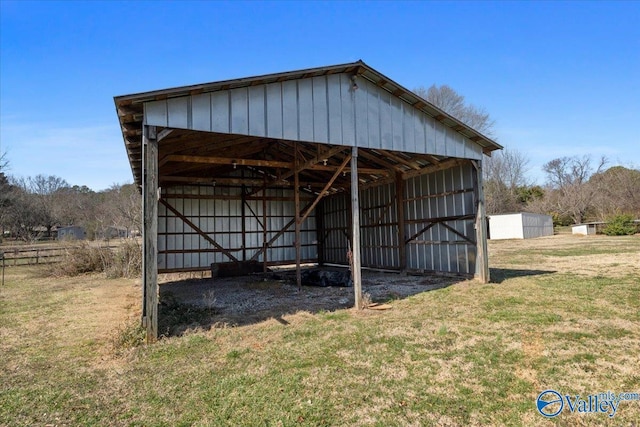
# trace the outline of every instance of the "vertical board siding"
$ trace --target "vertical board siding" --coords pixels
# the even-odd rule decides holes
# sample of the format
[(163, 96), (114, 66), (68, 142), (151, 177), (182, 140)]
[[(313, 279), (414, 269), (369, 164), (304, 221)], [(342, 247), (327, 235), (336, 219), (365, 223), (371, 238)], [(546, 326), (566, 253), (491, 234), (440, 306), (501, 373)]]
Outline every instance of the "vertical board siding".
[(356, 81), (358, 88), (354, 89), (350, 74), (332, 74), (323, 76), (218, 91), (207, 94), (191, 95), (162, 100), (145, 102), (145, 124), (150, 125), (283, 139), (344, 145), (357, 145), (363, 148), (379, 148), (391, 150), (481, 160), (483, 148), (380, 87), (362, 78)]
[[(220, 245), (231, 252), (238, 259), (242, 260), (242, 214), (241, 189), (237, 187), (205, 186), (176, 186), (162, 189), (163, 199)], [(214, 247), (202, 236), (167, 209), (164, 205), (159, 204), (158, 227), (159, 271), (166, 271), (176, 269), (208, 269), (212, 263), (229, 262), (229, 258), (218, 250), (212, 251)], [(290, 201), (276, 201), (267, 203), (267, 240), (271, 239), (293, 218), (294, 212), (293, 191), (289, 189), (267, 189), (267, 197), (291, 198)], [(248, 200), (247, 203), (256, 215), (255, 217), (249, 208), (245, 209), (245, 240), (246, 260), (251, 259), (263, 246), (262, 214), (262, 200)], [(295, 234), (293, 226), (272, 243), (271, 247), (266, 251), (267, 262), (295, 262)], [(313, 213), (301, 224), (302, 260), (317, 259), (317, 242), (315, 213)], [(255, 259), (261, 263), (264, 259), (264, 253)], [(197, 198), (183, 198), (186, 194)], [(166, 253), (166, 251), (178, 251), (182, 253)], [(215, 196), (224, 196), (224, 199), (215, 199)], [(227, 199), (234, 195), (239, 199)]]
[[(441, 171), (413, 178), (406, 181), (405, 189), (407, 196), (405, 208), (408, 223), (405, 227), (407, 236), (413, 236), (428, 224), (428, 219), (450, 217), (475, 214), (472, 173), (474, 173), (472, 165), (466, 164)], [(466, 274), (472, 274), (475, 270), (475, 245), (471, 244), (445, 227), (441, 223), (437, 223), (428, 230), (415, 238), (414, 242), (409, 243), (407, 249), (407, 265), (409, 269)], [(474, 219), (448, 220), (446, 224), (472, 241), (475, 241)]]
[[(474, 170), (470, 164), (407, 179), (404, 184), (405, 235), (407, 239), (420, 231), (433, 219), (475, 214), (472, 174)], [(398, 241), (398, 223), (395, 184), (386, 184), (361, 191), (359, 195), (360, 207), (362, 266), (389, 269), (399, 269), (399, 246), (406, 243)], [(406, 245), (407, 268), (412, 270), (444, 272), (458, 274), (472, 274), (475, 270), (475, 246), (438, 223)], [(335, 195), (324, 200), (324, 225), (325, 229), (324, 258), (327, 263), (345, 264), (350, 232), (348, 195)], [(461, 220), (452, 220), (445, 223), (470, 240), (475, 241), (474, 218)]]

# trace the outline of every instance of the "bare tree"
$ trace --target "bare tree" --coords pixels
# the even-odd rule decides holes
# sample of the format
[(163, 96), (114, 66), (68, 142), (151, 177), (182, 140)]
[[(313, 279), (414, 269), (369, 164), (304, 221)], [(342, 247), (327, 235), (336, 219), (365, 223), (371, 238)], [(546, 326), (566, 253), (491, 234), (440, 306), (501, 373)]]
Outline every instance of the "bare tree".
[(493, 136), (494, 132), (495, 121), (490, 116), (482, 107), (478, 107), (472, 104), (466, 104), (464, 96), (457, 93), (454, 89), (447, 85), (438, 86), (432, 85), (427, 89), (420, 87), (414, 90), (415, 93), (431, 103), (479, 132), (489, 136)]
[(558, 217), (568, 217), (575, 223), (583, 222), (593, 205), (593, 199), (597, 190), (595, 186), (589, 184), (589, 178), (594, 174), (599, 174), (607, 161), (603, 156), (594, 170), (592, 165), (591, 156), (555, 158), (544, 165), (543, 169), (547, 176), (548, 190), (544, 202), (546, 208)]
[(636, 218), (640, 219), (640, 170), (619, 166), (615, 166), (601, 173), (595, 174), (590, 178), (589, 183), (594, 188), (593, 201), (593, 209), (598, 220), (606, 220), (615, 215), (628, 214)]
[(526, 201), (523, 193), (529, 185), (526, 176), (528, 161), (518, 150), (505, 149), (501, 151), (493, 153), (492, 157), (485, 157), (483, 170), (484, 176), (484, 185), (487, 213), (491, 214), (515, 212), (521, 209)]

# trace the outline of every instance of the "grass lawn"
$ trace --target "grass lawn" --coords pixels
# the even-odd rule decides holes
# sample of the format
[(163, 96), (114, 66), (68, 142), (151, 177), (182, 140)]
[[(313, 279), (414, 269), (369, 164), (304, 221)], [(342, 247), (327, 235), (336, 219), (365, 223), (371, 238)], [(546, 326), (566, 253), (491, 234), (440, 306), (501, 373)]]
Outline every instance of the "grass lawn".
[(566, 409), (550, 421), (538, 414), (535, 404), (538, 393), (551, 388), (565, 394), (585, 396), (602, 392), (640, 392), (640, 237), (558, 236), (527, 241), (493, 241), (489, 244), (492, 285), (469, 281), (390, 302), (393, 308), (383, 311), (300, 312), (246, 326), (194, 329), (179, 337), (166, 338), (151, 346), (137, 345), (140, 292), (139, 280), (108, 280), (96, 274), (64, 279), (46, 277), (42, 266), (7, 268), (5, 285), (0, 290), (0, 426), (75, 426), (80, 425), (195, 426), (314, 426), (623, 425), (640, 425), (640, 401), (621, 402), (614, 418), (598, 413), (577, 414)]

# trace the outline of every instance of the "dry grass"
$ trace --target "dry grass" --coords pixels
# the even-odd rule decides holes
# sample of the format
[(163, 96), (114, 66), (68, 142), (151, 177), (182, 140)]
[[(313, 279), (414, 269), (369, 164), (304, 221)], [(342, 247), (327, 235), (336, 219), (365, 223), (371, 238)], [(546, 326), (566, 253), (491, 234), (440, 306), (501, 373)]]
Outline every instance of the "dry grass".
[[(110, 280), (94, 275), (71, 278), (43, 278), (41, 273), (29, 268), (7, 269), (7, 285), (0, 290), (0, 425), (416, 425), (549, 425), (535, 410), (535, 397), (546, 388), (583, 395), (605, 391), (640, 392), (640, 238), (634, 237), (611, 238), (562, 236), (530, 241), (490, 242), (492, 274), (498, 283), (485, 285), (470, 281), (392, 301), (392, 310), (368, 311), (295, 312), (234, 328), (191, 329), (179, 337), (164, 339), (154, 346), (137, 346), (140, 293), (138, 282), (126, 279)], [(562, 414), (554, 421), (559, 425), (640, 425), (640, 402), (624, 402), (613, 419), (597, 414)], [(213, 307), (217, 304), (218, 293), (209, 296)]]

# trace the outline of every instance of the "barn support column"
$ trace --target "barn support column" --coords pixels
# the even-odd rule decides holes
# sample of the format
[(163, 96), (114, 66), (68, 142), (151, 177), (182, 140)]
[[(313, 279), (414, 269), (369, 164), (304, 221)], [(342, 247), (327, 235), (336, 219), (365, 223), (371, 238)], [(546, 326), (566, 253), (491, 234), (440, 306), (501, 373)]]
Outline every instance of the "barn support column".
[(474, 184), (476, 188), (476, 219), (475, 223), (476, 235), (476, 252), (477, 250), (476, 262), (475, 277), (483, 283), (488, 283), (490, 280), (490, 274), (488, 260), (488, 256), (486, 228), (486, 220), (482, 172), (482, 160), (472, 161), (475, 172)]
[(351, 164), (351, 195), (352, 241), (352, 272), (355, 300), (355, 308), (360, 309), (364, 308), (362, 304), (361, 261), (360, 246), (360, 232), (359, 209), (359, 199), (358, 188), (359, 184), (357, 164), (358, 147), (352, 147)]
[(398, 228), (398, 245), (399, 269), (403, 274), (406, 269), (406, 249), (405, 234), (404, 211), (404, 181), (401, 172), (396, 172), (396, 205)]
[(267, 256), (267, 192), (266, 175), (263, 176), (262, 201), (262, 207), (263, 239), (263, 244), (262, 248), (263, 254), (263, 272), (268, 272), (267, 261), (268, 263)]
[(143, 182), (143, 207), (144, 211), (143, 238), (143, 292), (144, 296), (143, 309), (143, 324), (146, 328), (148, 344), (156, 341), (158, 333), (158, 291), (157, 272), (158, 268), (157, 261), (158, 252), (157, 245), (158, 217), (158, 143), (156, 126), (144, 126), (143, 127), (143, 169), (144, 173)]
[(295, 226), (295, 245), (296, 267), (296, 281), (299, 291), (301, 288), (301, 256), (300, 233), (301, 226), (300, 211), (299, 186), (298, 156), (298, 147), (296, 142), (294, 145), (294, 182)]

